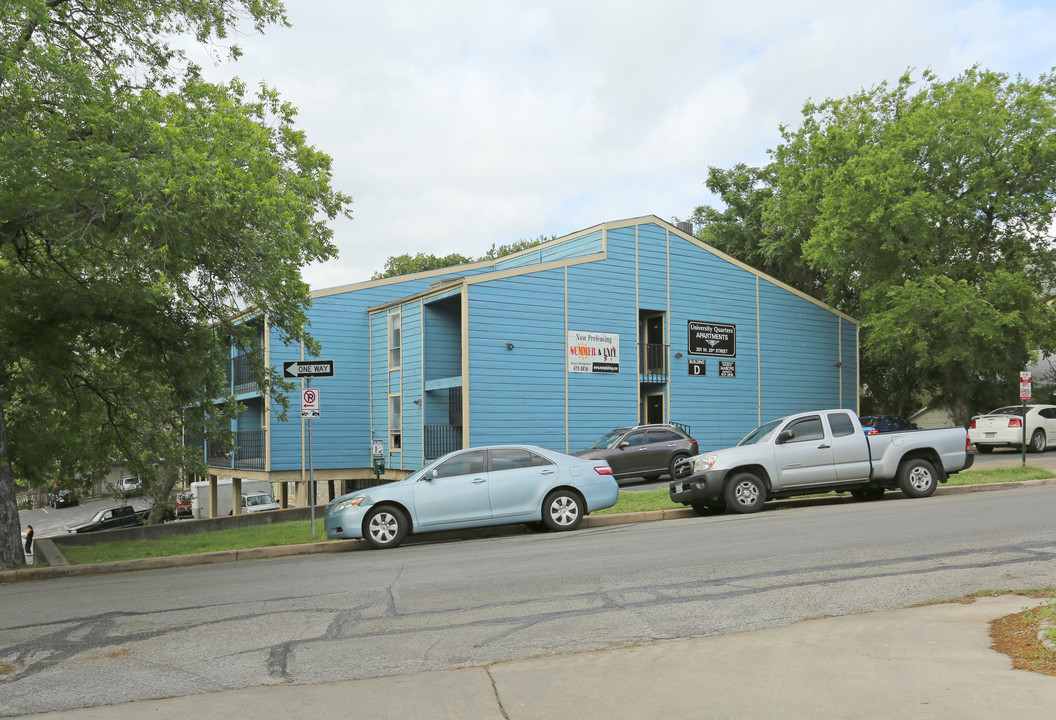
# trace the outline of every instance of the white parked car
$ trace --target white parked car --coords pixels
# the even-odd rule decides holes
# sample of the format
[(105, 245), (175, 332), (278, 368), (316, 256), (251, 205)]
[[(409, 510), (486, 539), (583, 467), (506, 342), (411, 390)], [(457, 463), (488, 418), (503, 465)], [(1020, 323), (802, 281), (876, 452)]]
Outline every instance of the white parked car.
[(116, 492), (120, 495), (130, 496), (140, 494), (142, 490), (141, 482), (138, 477), (132, 476), (125, 476), (114, 486)]
[(252, 493), (244, 493), (242, 496), (243, 513), (252, 513), (261, 512), (279, 509), (279, 505), (268, 492), (254, 492)]
[[(1001, 407), (987, 414), (974, 417), (969, 426), (969, 438), (980, 453), (990, 453), (997, 447), (1011, 447), (1022, 448), (1025, 436), (1029, 452), (1040, 452), (1056, 444), (1056, 405), (1045, 405), (1027, 404), (1025, 417), (1021, 405)], [(1026, 426), (1026, 430), (1024, 435), (1024, 418)]]

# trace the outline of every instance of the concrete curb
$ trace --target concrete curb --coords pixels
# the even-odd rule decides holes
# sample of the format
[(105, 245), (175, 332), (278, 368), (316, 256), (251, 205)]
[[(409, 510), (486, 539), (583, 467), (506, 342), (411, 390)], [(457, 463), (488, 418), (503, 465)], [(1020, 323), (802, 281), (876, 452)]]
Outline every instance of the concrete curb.
[[(214, 552), (140, 559), (87, 565), (70, 565), (52, 541), (45, 538), (35, 541), (35, 547), (51, 566), (0, 571), (0, 583), (113, 573), (261, 559), (330, 552), (340, 552), (367, 548), (367, 543), (362, 540), (339, 540), (304, 544), (219, 551)], [(588, 528), (699, 517), (690, 507), (631, 513), (589, 516), (583, 519), (581, 527)], [(1030, 487), (1056, 485), (1056, 477), (1038, 480), (945, 487), (939, 487), (935, 492), (940, 495), (1007, 490)], [(407, 542), (428, 542), (446, 537), (463, 538), (470, 534), (493, 536), (500, 534), (524, 534), (523, 526), (498, 526), (496, 527), (413, 536)], [(797, 507), (859, 502), (847, 495), (791, 499), (773, 501), (770, 506), (773, 511)]]

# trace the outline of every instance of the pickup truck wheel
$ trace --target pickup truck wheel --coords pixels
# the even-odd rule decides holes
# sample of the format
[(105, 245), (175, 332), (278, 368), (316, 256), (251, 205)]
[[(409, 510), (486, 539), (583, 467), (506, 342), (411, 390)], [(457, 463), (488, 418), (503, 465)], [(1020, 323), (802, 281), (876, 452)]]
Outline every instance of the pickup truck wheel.
[(935, 469), (929, 461), (919, 458), (909, 460), (903, 463), (898, 472), (898, 479), (899, 487), (906, 496), (912, 498), (920, 498), (927, 497), (933, 494), (937, 486), (937, 477)]
[(409, 522), (403, 512), (392, 506), (381, 506), (370, 511), (364, 520), (364, 536), (372, 547), (379, 549), (396, 548), (405, 538), (408, 531)]
[(761, 510), (766, 498), (766, 492), (765, 487), (760, 479), (751, 473), (739, 473), (731, 478), (728, 482), (725, 489), (725, 497), (727, 506), (735, 512), (741, 514), (752, 513)]
[(851, 490), (851, 494), (854, 499), (860, 501), (867, 501), (878, 500), (884, 497), (885, 488), (879, 487), (865, 487)]
[(698, 515), (705, 516), (710, 516), (722, 514), (726, 510), (726, 506), (725, 502), (719, 501), (713, 501), (705, 502), (691, 502), (691, 507)]
[(1044, 430), (1039, 428), (1032, 434), (1028, 450), (1031, 452), (1036, 453), (1044, 451), (1047, 446), (1047, 439)]

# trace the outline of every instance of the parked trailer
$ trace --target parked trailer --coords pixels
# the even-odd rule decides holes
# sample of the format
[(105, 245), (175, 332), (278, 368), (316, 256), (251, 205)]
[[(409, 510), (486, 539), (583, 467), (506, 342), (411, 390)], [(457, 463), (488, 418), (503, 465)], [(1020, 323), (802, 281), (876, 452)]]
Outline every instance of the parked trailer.
[[(242, 513), (259, 512), (265, 510), (277, 509), (278, 505), (273, 500), (272, 483), (266, 481), (248, 480), (242, 480), (241, 484), (242, 502)], [(210, 484), (208, 480), (191, 483), (192, 509), (192, 517), (199, 519), (210, 517), (209, 512), (209, 498)], [(232, 478), (220, 478), (217, 482), (217, 516), (232, 515)], [(265, 493), (268, 497), (268, 502), (263, 502), (259, 496)], [(247, 496), (253, 496), (253, 502), (247, 507)]]

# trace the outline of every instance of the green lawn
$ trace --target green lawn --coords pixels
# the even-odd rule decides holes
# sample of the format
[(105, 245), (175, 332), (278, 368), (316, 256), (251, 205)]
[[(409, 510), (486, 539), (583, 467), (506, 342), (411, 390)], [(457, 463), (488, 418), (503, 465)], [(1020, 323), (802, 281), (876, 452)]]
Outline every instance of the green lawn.
[(973, 469), (959, 473), (950, 477), (947, 485), (966, 485), (992, 483), (1013, 482), (1049, 478), (1054, 477), (1053, 473), (1043, 469), (1028, 465), (1017, 465), (1017, 466), (989, 469), (985, 470)]
[(595, 515), (606, 514), (618, 514), (653, 510), (676, 509), (684, 508), (681, 504), (674, 503), (670, 500), (668, 487), (666, 486), (650, 492), (620, 492), (617, 504), (613, 507), (591, 513)]
[(99, 543), (83, 546), (72, 546), (58, 545), (59, 549), (71, 564), (87, 564), (143, 558), (202, 553), (215, 551), (300, 544), (326, 541), (326, 534), (321, 521), (317, 519), (315, 540), (311, 539), (311, 521), (299, 521), (178, 536), (168, 538)]
[[(226, 530), (160, 539), (101, 543), (85, 546), (60, 546), (60, 550), (72, 564), (86, 564), (143, 558), (202, 553), (214, 551), (287, 545), (313, 542), (309, 520)], [(1031, 466), (1011, 467), (963, 472), (950, 478), (949, 485), (1011, 482), (1054, 477), (1051, 472)], [(667, 486), (648, 492), (621, 492), (615, 507), (599, 511), (593, 514), (617, 514), (652, 510), (677, 509), (684, 506), (670, 502)], [(315, 542), (325, 542), (326, 538), (321, 520), (317, 519)]]

